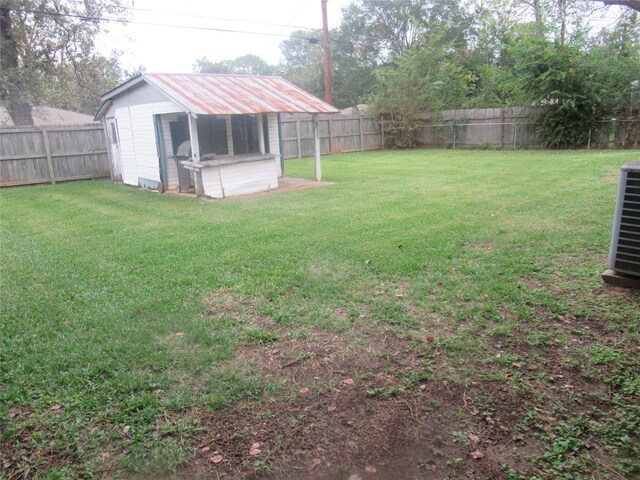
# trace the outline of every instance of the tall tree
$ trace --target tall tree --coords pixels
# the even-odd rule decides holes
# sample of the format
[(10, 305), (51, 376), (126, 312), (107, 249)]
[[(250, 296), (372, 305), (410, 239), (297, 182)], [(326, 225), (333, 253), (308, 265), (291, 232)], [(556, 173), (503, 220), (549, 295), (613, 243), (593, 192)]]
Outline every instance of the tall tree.
[(622, 15), (617, 23), (611, 28), (604, 29), (589, 52), (594, 66), (593, 73), (600, 85), (603, 92), (603, 109), (606, 114), (615, 115), (622, 115), (626, 117), (640, 117), (640, 13), (629, 9)]
[[(102, 69), (105, 65), (113, 61), (98, 54), (93, 39), (105, 26), (104, 18), (124, 19), (125, 9), (121, 0), (2, 0), (0, 7), (0, 37), (2, 44), (0, 51), (0, 99), (6, 106), (15, 125), (32, 125), (31, 105), (49, 100), (46, 95), (57, 88), (59, 95), (68, 95), (70, 99), (78, 90), (87, 91), (97, 99), (98, 91), (117, 85), (119, 69)], [(104, 73), (112, 75), (106, 81)]]
[(320, 98), (324, 97), (325, 90), (324, 85), (324, 69), (323, 71), (324, 59), (322, 45), (319, 40), (322, 34), (321, 30), (305, 31), (294, 31), (290, 38), (280, 43), (280, 48), (283, 60), (281, 67), (282, 73), (285, 78)]
[(359, 2), (353, 2), (343, 10), (343, 22), (340, 29), (344, 33), (349, 33), (352, 40), (369, 45), (372, 54), (378, 55), (378, 63), (386, 63), (406, 50), (430, 42), (431, 32), (436, 32), (437, 41), (448, 43), (465, 42), (472, 23), (472, 19), (464, 3), (452, 0), (398, 0), (391, 2), (384, 0), (363, 0)]
[(193, 70), (198, 73), (221, 73), (230, 74), (253, 75), (275, 75), (279, 69), (275, 66), (269, 65), (266, 61), (257, 55), (247, 54), (234, 59), (212, 62), (205, 57), (197, 59), (193, 66)]

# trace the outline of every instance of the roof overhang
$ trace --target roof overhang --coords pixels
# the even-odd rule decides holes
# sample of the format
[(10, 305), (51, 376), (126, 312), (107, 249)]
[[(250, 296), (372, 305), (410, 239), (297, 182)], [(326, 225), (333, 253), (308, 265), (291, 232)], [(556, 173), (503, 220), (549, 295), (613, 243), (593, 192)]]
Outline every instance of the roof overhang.
[(114, 103), (110, 100), (107, 100), (102, 102), (100, 108), (94, 117), (94, 121), (101, 121), (108, 111), (112, 105)]

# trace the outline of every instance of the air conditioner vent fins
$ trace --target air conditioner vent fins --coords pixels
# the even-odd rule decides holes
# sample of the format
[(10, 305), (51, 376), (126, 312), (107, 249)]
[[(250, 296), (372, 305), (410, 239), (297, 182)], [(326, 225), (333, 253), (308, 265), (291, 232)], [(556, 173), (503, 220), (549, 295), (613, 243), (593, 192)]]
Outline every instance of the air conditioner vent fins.
[(620, 179), (609, 260), (609, 268), (619, 273), (640, 277), (640, 161), (622, 167)]

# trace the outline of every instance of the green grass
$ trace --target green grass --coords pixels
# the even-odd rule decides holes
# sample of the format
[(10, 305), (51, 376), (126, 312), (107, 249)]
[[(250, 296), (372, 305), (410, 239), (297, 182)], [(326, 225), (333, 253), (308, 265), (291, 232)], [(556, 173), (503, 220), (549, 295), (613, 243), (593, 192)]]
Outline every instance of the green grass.
[[(171, 197), (101, 181), (8, 189), (1, 191), (1, 395), (2, 434), (13, 472), (47, 474), (50, 479), (98, 475), (108, 452), (112, 471), (176, 471), (189, 457), (189, 438), (199, 427), (187, 413), (225, 408), (240, 400), (278, 394), (278, 385), (264, 380), (257, 368), (234, 360), (238, 346), (274, 342), (286, 333), (311, 329), (348, 330), (350, 323), (331, 314), (342, 306), (374, 327), (414, 331), (431, 326), (431, 314), (448, 320), (452, 335), (441, 344), (463, 376), (470, 363), (495, 362), (485, 339), (518, 337), (531, 348), (553, 345), (556, 338), (539, 313), (604, 318), (625, 345), (594, 344), (578, 359), (590, 369), (605, 369), (617, 362), (635, 370), (637, 363), (623, 347), (638, 341), (639, 304), (609, 294), (590, 295), (602, 287), (598, 276), (605, 267), (617, 184), (611, 177), (621, 165), (638, 157), (637, 152), (520, 152), (431, 150), (340, 155), (323, 158), (325, 180), (337, 182), (327, 187), (221, 202)], [(618, 396), (617, 443), (637, 412), (629, 410), (637, 392), (638, 378), (607, 370)], [(576, 425), (547, 434), (549, 472), (557, 476), (564, 454), (574, 454), (575, 442), (560, 448), (562, 438), (579, 436)], [(288, 176), (311, 176), (312, 162), (306, 160), (286, 162)], [(586, 463), (566, 467), (581, 473)]]

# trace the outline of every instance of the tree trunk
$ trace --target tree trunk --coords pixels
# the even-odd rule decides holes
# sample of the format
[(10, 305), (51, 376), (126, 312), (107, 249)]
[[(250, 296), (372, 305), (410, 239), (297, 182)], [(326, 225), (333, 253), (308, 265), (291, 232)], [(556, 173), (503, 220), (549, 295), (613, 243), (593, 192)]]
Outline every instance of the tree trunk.
[(544, 31), (543, 18), (542, 7), (539, 0), (533, 0), (534, 16), (535, 14), (536, 31), (537, 35), (541, 38), (544, 36)]
[(0, 66), (2, 81), (2, 86), (0, 89), (0, 99), (4, 103), (15, 126), (29, 125), (33, 125), (32, 109), (30, 104), (25, 100), (23, 84), (20, 77), (19, 67), (19, 56), (17, 47), (13, 36), (11, 14), (11, 5), (6, 4), (0, 8), (0, 40), (2, 44), (2, 48), (0, 48)]
[(567, 12), (567, 0), (558, 0), (557, 4), (558, 8), (558, 15), (561, 23), (560, 38), (560, 45), (565, 45), (566, 34)]

